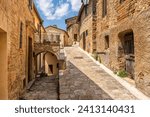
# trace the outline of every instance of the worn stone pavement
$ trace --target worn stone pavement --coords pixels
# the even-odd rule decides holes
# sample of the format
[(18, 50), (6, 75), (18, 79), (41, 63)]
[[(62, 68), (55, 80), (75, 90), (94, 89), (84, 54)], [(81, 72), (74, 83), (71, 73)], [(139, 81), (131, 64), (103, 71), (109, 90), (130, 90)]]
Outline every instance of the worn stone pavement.
[(125, 100), (129, 100), (138, 99), (133, 95), (123, 86), (111, 76), (107, 73), (95, 63), (93, 62), (91, 58), (90, 58), (77, 47), (66, 47), (65, 49), (67, 57), (67, 71), (66, 69), (64, 73), (60, 78), (60, 99), (63, 100), (80, 100), (78, 99), (85, 100), (94, 100), (92, 99), (105, 100), (109, 99), (116, 100), (121, 100), (119, 99)]
[(58, 98), (58, 79), (49, 77), (45, 77), (41, 78), (37, 78), (31, 88), (26, 92), (25, 93), (22, 97), (22, 99), (27, 100), (57, 100)]

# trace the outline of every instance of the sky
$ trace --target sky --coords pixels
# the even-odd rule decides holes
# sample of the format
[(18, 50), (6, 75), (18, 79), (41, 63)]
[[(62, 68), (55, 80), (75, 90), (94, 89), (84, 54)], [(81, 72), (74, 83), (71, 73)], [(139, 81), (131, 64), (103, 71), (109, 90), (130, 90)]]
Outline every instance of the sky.
[(57, 25), (57, 27), (65, 30), (66, 28), (65, 19), (78, 15), (78, 12), (81, 6), (81, 0), (34, 0), (35, 3), (40, 15), (44, 21), (44, 27), (46, 27), (50, 25)]

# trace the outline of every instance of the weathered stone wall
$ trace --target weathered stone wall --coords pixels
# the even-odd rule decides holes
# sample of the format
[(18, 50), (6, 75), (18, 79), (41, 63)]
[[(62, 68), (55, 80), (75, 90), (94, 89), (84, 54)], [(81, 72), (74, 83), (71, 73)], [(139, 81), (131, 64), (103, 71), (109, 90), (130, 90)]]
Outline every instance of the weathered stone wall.
[[(55, 40), (56, 39), (57, 40), (55, 37), (56, 35), (59, 35), (60, 36), (60, 47), (63, 48), (65, 46), (66, 42), (68, 42), (68, 39), (69, 38), (67, 32), (65, 30), (60, 29), (56, 27), (53, 27), (53, 26), (49, 26), (45, 28), (46, 29), (46, 33), (47, 33), (48, 37), (47, 39), (50, 39), (49, 41), (53, 41), (53, 39)], [(52, 35), (53, 35), (53, 36)], [(53, 37), (53, 38), (52, 38)]]
[[(23, 81), (26, 77), (27, 79), (27, 70), (26, 72), (27, 64), (27, 46), (28, 48), (27, 41), (27, 37), (30, 36), (33, 40), (34, 38), (34, 32), (26, 27), (26, 22), (27, 20), (31, 22), (33, 22), (33, 18), (28, 6), (28, 0), (12, 1), (5, 0), (1, 0), (0, 3), (0, 28), (4, 30), (7, 34), (7, 54), (8, 62), (7, 60), (8, 65), (7, 69), (8, 75), (8, 95), (6, 99), (18, 99), (20, 94), (23, 90)], [(20, 41), (20, 25), (21, 21), (23, 23), (22, 48), (19, 47)]]
[(82, 22), (80, 26), (80, 32), (79, 30), (80, 34), (79, 32), (80, 38), (80, 47), (83, 48), (83, 42), (84, 44), (83, 40), (84, 36), (83, 38), (83, 33), (87, 33), (85, 32), (88, 31), (88, 35), (85, 34), (85, 46), (86, 44), (85, 51), (86, 51), (90, 53), (92, 53), (92, 16), (91, 15), (87, 16), (83, 21), (80, 22)]
[[(96, 7), (94, 3), (96, 2), (96, 0), (94, 1), (90, 0), (88, 5), (87, 6), (87, 16), (85, 13), (85, 7), (83, 7), (83, 10), (80, 11), (81, 16), (79, 16), (79, 27), (80, 43), (80, 47), (83, 48), (83, 43), (85, 43), (85, 51), (87, 51), (89, 53), (94, 53), (92, 52), (96, 51), (96, 18), (97, 18), (95, 14), (93, 14), (93, 8)], [(83, 42), (83, 40), (84, 36), (83, 36), (85, 33), (85, 42)], [(82, 7), (80, 8), (82, 9)]]
[(78, 30), (78, 24), (72, 24), (67, 30), (69, 37), (68, 41), (68, 45), (72, 45), (75, 40), (74, 37), (75, 34), (77, 34), (77, 41), (79, 37)]
[[(124, 34), (128, 32), (133, 32), (134, 36), (134, 51), (135, 61), (134, 66), (135, 76), (134, 78), (136, 82), (136, 86), (142, 91), (146, 94), (150, 96), (150, 70), (149, 66), (150, 66), (149, 62), (150, 55), (148, 51), (150, 47), (149, 41), (150, 37), (150, 24), (149, 20), (150, 14), (150, 1), (148, 0), (127, 0), (120, 4), (118, 0), (114, 0), (110, 1), (107, 0), (107, 14), (103, 19), (102, 16), (102, 2), (98, 0), (97, 7), (97, 41), (98, 42), (97, 51), (100, 53), (106, 53), (104, 54), (100, 54), (101, 62), (112, 70), (117, 71), (121, 69), (124, 69), (125, 61), (125, 56), (123, 48), (121, 39)], [(105, 36), (109, 36), (109, 48), (105, 49)]]
[(74, 37), (75, 34), (77, 34), (77, 40), (75, 41), (79, 41), (79, 26), (77, 22), (77, 16), (74, 16), (76, 17), (72, 17), (67, 19), (66, 18), (67, 30), (69, 37), (68, 42), (68, 46), (71, 46), (75, 40)]

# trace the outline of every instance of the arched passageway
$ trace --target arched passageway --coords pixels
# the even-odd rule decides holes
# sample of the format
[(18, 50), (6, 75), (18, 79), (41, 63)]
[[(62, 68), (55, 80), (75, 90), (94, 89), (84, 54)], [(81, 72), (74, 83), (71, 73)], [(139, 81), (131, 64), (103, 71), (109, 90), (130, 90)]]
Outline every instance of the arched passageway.
[(45, 72), (48, 76), (52, 75), (56, 75), (54, 76), (58, 75), (59, 69), (59, 62), (56, 56), (52, 53), (47, 52), (46, 54), (45, 52), (45, 58), (44, 56), (45, 60), (45, 66), (44, 64), (45, 68)]
[(50, 52), (46, 51), (48, 52), (42, 52), (38, 53), (35, 57), (35, 64), (36, 74), (40, 74), (43, 73), (48, 76), (52, 76), (53, 75), (57, 76), (59, 72), (59, 61), (57, 57), (54, 53)]

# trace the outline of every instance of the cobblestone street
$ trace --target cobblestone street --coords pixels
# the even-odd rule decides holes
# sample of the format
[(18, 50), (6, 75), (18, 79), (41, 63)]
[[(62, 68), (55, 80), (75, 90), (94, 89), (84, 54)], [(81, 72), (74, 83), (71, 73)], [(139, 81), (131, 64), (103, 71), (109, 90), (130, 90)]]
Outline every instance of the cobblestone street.
[(57, 99), (64, 100), (131, 100), (138, 99), (135, 95), (130, 92), (129, 89), (126, 88), (121, 84), (113, 77), (111, 76), (98, 65), (85, 53), (77, 46), (73, 46), (75, 47), (66, 47), (65, 50), (67, 57), (67, 69), (63, 72), (63, 76), (61, 73), (59, 82), (58, 84), (58, 79), (57, 79), (53, 77), (49, 77), (37, 78), (29, 90), (23, 95), (22, 99), (29, 100), (59, 100)]
[(72, 100), (85, 99), (98, 99), (102, 100), (113, 99), (122, 99), (124, 100), (137, 99), (134, 95), (129, 92), (128, 90), (112, 77), (101, 68), (95, 63), (84, 53), (77, 47), (66, 47), (65, 49), (67, 56), (67, 70), (65, 71), (63, 76), (61, 76), (60, 83), (60, 99), (68, 99)]
[(58, 98), (58, 79), (48, 77), (44, 77), (42, 78), (37, 78), (35, 82), (31, 88), (26, 92), (22, 98), (26, 100), (57, 100)]

